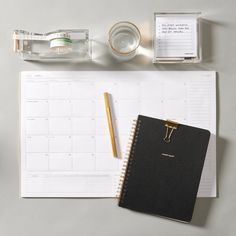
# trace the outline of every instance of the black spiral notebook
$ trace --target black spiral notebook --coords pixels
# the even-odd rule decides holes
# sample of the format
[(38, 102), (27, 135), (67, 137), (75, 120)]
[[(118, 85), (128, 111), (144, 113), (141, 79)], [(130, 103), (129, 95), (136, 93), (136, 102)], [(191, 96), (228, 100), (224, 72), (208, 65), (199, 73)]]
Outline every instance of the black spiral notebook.
[(119, 206), (122, 207), (146, 213), (154, 214), (185, 222), (190, 222), (192, 217), (197, 194), (200, 180), (208, 145), (210, 134), (208, 130), (193, 127), (176, 123), (171, 121), (167, 121), (143, 116), (139, 116), (134, 125), (130, 142), (130, 146), (125, 164), (124, 173), (121, 179), (119, 198)]

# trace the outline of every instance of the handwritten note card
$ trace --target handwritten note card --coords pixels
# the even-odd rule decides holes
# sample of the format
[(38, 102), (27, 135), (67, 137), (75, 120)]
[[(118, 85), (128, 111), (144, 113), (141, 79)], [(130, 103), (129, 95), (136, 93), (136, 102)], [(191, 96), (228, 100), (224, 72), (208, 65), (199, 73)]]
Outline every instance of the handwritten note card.
[(196, 16), (189, 16), (185, 15), (181, 16), (171, 15), (156, 15), (156, 32), (155, 53), (156, 57), (161, 58), (166, 58), (170, 57), (175, 58), (184, 57), (182, 58), (197, 57), (197, 49), (198, 45), (197, 38), (197, 20)]

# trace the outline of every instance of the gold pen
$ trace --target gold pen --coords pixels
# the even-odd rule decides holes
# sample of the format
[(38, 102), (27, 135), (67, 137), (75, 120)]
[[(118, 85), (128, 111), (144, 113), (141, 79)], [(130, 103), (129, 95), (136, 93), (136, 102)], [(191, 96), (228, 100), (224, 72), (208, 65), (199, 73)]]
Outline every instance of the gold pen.
[(118, 157), (116, 143), (115, 137), (113, 124), (112, 119), (110, 106), (109, 99), (109, 95), (106, 91), (104, 94), (104, 98), (106, 111), (107, 118), (109, 130), (111, 142), (113, 154), (114, 157)]

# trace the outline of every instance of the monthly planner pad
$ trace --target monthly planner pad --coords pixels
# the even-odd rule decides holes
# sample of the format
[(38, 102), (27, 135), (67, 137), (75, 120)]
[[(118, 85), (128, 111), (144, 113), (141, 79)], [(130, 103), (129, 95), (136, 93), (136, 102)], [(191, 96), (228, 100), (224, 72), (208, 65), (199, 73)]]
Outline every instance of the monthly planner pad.
[[(190, 72), (156, 72), (117, 72), (113, 71), (107, 72), (89, 72), (85, 71), (77, 72), (56, 72), (31, 71), (21, 73), (21, 197), (116, 197), (118, 181), (123, 162), (132, 122), (139, 114), (164, 119), (172, 119), (181, 123), (211, 130), (211, 137), (201, 180), (198, 196), (205, 197), (216, 197), (216, 164), (215, 141), (216, 125), (215, 72), (204, 71)], [(112, 153), (103, 97), (104, 92), (110, 93), (119, 153), (119, 159), (113, 158)]]

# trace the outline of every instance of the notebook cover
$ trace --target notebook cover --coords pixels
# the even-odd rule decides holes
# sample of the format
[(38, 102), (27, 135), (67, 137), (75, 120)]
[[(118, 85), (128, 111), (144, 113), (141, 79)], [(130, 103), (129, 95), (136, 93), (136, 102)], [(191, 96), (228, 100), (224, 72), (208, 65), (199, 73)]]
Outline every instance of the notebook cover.
[(186, 222), (190, 222), (192, 217), (197, 194), (202, 171), (210, 135), (210, 131), (180, 124), (177, 129), (173, 131), (170, 143), (166, 143), (163, 139), (167, 130), (165, 126), (166, 121), (143, 116), (138, 116), (137, 122), (131, 147), (128, 161), (119, 199), (119, 206), (138, 211), (162, 216)]

